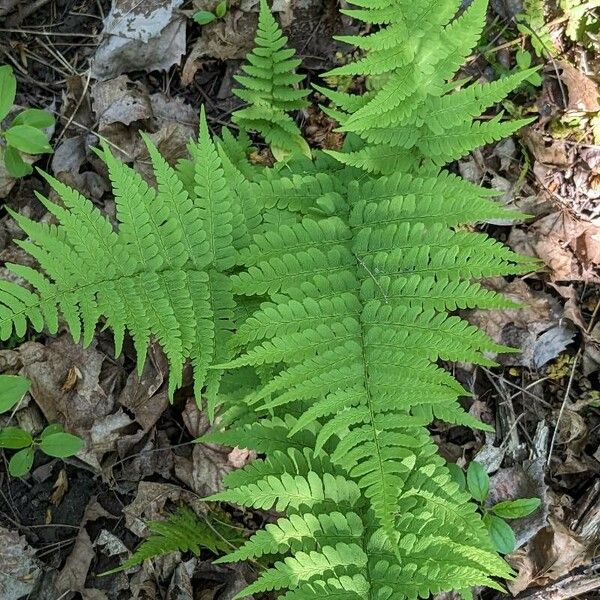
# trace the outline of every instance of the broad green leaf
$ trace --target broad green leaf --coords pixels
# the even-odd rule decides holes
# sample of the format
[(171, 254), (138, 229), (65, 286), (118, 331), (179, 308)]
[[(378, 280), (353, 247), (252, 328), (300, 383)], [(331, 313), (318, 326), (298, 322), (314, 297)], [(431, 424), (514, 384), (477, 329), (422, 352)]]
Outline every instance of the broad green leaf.
[(54, 423), (47, 426), (42, 432), (39, 439), (43, 439), (48, 436), (54, 434), (59, 433), (63, 433), (64, 429), (62, 425), (58, 423)]
[(196, 12), (193, 16), (194, 21), (201, 25), (206, 25), (216, 20), (216, 16), (213, 12), (201, 10)]
[(34, 454), (34, 450), (31, 446), (18, 451), (12, 456), (9, 462), (9, 472), (12, 477), (21, 477), (25, 475), (30, 471), (33, 464)]
[(55, 121), (53, 115), (46, 111), (41, 109), (26, 109), (17, 115), (12, 122), (12, 126), (23, 125), (31, 126), (40, 129), (45, 129), (54, 125)]
[(225, 0), (221, 0), (221, 2), (219, 2), (215, 8), (215, 14), (217, 18), (221, 18), (226, 14), (227, 10), (227, 1)]
[(0, 430), (0, 448), (19, 449), (29, 446), (34, 442), (30, 434), (19, 427), (6, 427), (1, 429)]
[(481, 502), (485, 501), (489, 493), (489, 477), (484, 468), (481, 464), (473, 460), (469, 465), (467, 471), (467, 487), (473, 498)]
[(72, 456), (76, 454), (83, 448), (84, 444), (82, 439), (69, 433), (57, 432), (43, 437), (40, 442), (40, 449), (45, 453), (50, 456), (61, 458)]
[(504, 501), (494, 505), (491, 509), (494, 513), (500, 517), (507, 519), (514, 519), (523, 517), (529, 515), (539, 508), (541, 501), (539, 498), (522, 498), (514, 500)]
[(27, 378), (15, 375), (0, 375), (0, 413), (6, 412), (12, 409), (21, 399), (29, 389), (31, 383)]
[(2, 65), (0, 68), (0, 120), (4, 119), (12, 107), (16, 96), (16, 80), (12, 68), (7, 65)]
[(525, 50), (518, 50), (515, 55), (515, 59), (517, 64), (519, 68), (523, 70), (527, 69), (531, 66), (532, 58), (531, 53)]
[(516, 539), (513, 529), (502, 519), (494, 515), (488, 514), (484, 518), (484, 522), (490, 534), (493, 543), (496, 550), (503, 554), (508, 554), (514, 551), (516, 544)]
[(17, 125), (7, 130), (5, 136), (8, 143), (21, 151), (30, 154), (52, 153), (53, 150), (49, 143), (47, 138), (42, 131), (34, 127), (27, 125)]
[(459, 466), (454, 463), (449, 463), (446, 465), (450, 473), (452, 478), (459, 486), (461, 490), (466, 491), (466, 478), (463, 470)]
[(4, 160), (5, 166), (8, 172), (12, 177), (19, 178), (31, 174), (33, 170), (31, 166), (23, 160), (17, 149), (11, 146), (6, 146), (4, 154)]

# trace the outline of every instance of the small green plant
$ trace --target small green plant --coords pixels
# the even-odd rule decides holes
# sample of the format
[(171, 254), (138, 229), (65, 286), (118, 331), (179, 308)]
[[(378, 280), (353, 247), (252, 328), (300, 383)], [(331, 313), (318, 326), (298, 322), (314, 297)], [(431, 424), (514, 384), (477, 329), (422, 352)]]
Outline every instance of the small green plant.
[(216, 555), (222, 554), (236, 548), (242, 544), (244, 540), (240, 534), (240, 528), (234, 525), (223, 511), (213, 509), (202, 518), (198, 517), (190, 508), (182, 506), (175, 512), (167, 516), (166, 520), (155, 520), (145, 523), (152, 534), (139, 545), (131, 557), (116, 568), (101, 574), (107, 575), (126, 570), (138, 565), (147, 560), (174, 552), (191, 552), (196, 556), (200, 555), (202, 550), (207, 550)]
[[(532, 65), (532, 57), (531, 53), (523, 49), (519, 49), (516, 53), (515, 57), (517, 70), (520, 71), (525, 71), (530, 69)], [(531, 73), (525, 81), (530, 84), (536, 87), (541, 85), (543, 82), (543, 77), (536, 71)]]
[(597, 34), (600, 27), (600, 22), (598, 16), (598, 9), (600, 9), (600, 0), (560, 0), (560, 6), (563, 10), (567, 19), (566, 35), (572, 40), (588, 44), (591, 42), (590, 34)]
[(545, 4), (544, 0), (524, 0), (523, 5), (523, 11), (517, 15), (517, 29), (523, 34), (529, 37), (532, 46), (537, 56), (555, 56), (559, 53), (550, 34), (550, 30), (546, 22), (545, 8)]
[(206, 25), (211, 23), (218, 19), (223, 18), (226, 14), (228, 9), (227, 0), (221, 0), (215, 7), (214, 11), (200, 10), (194, 13), (193, 17), (192, 17), (195, 22), (201, 25)]
[[(83, 446), (83, 439), (65, 432), (60, 424), (49, 424), (36, 439), (28, 432), (17, 426), (11, 426), (0, 428), (0, 447), (18, 451), (9, 459), (9, 473), (14, 477), (21, 477), (27, 474), (32, 466), (36, 448), (51, 457), (64, 458), (75, 455)], [(22, 376), (0, 375), (0, 413), (6, 413), (16, 406), (30, 387), (30, 381)]]
[[(53, 116), (45, 110), (35, 109), (25, 109), (15, 116), (9, 126), (5, 129), (0, 128), (0, 160), (3, 160), (8, 173), (14, 177), (22, 177), (32, 173), (32, 167), (23, 159), (22, 154), (35, 155), (50, 153), (54, 152), (44, 131), (55, 123)], [(14, 103), (16, 95), (16, 79), (11, 67), (7, 65), (0, 65), (0, 123), (7, 117)]]
[(506, 554), (513, 552), (516, 547), (516, 538), (513, 530), (505, 519), (518, 519), (529, 515), (540, 507), (542, 501), (538, 498), (524, 498), (502, 501), (490, 506), (484, 505), (488, 499), (490, 490), (490, 479), (484, 467), (476, 461), (472, 461), (468, 466), (466, 474), (456, 465), (448, 465), (453, 477), (462, 490), (467, 490), (478, 503), (483, 517), (483, 521), (489, 532), (494, 546), (499, 553)]

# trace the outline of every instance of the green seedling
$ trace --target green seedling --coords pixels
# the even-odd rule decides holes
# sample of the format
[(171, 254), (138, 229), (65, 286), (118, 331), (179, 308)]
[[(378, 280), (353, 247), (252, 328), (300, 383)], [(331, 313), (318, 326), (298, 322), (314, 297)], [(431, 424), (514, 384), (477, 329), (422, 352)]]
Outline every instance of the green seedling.
[[(14, 477), (22, 477), (30, 471), (33, 464), (34, 456), (37, 449), (51, 457), (64, 458), (77, 454), (82, 448), (84, 444), (83, 440), (76, 436), (65, 432), (60, 424), (49, 424), (38, 437), (33, 437), (30, 433), (17, 426), (9, 426), (0, 428), (0, 448), (16, 450), (9, 461), (9, 474)], [(30, 387), (30, 381), (24, 377), (12, 375), (0, 375), (0, 413), (5, 413), (16, 407)]]
[(483, 516), (483, 521), (487, 528), (497, 551), (503, 554), (508, 554), (514, 551), (516, 547), (516, 540), (515, 533), (506, 520), (522, 518), (535, 512), (541, 506), (541, 500), (537, 498), (524, 498), (502, 501), (490, 506), (485, 506), (490, 490), (490, 479), (485, 469), (480, 463), (474, 461), (469, 464), (466, 474), (456, 464), (448, 465), (452, 475), (455, 480), (463, 490), (467, 490), (478, 504)]
[[(32, 173), (32, 166), (23, 159), (23, 154), (30, 155), (51, 154), (53, 150), (45, 130), (54, 125), (54, 117), (45, 110), (35, 109), (25, 109), (16, 115), (5, 129), (0, 127), (0, 160), (4, 161), (5, 167), (9, 174), (16, 178), (22, 177)], [(11, 110), (16, 96), (16, 80), (12, 68), (7, 65), (0, 65), (0, 123), (5, 119)]]
[(201, 10), (194, 13), (193, 18), (195, 22), (201, 25), (206, 25), (211, 23), (218, 19), (222, 18), (226, 15), (228, 8), (226, 0), (222, 0), (215, 6), (214, 11)]

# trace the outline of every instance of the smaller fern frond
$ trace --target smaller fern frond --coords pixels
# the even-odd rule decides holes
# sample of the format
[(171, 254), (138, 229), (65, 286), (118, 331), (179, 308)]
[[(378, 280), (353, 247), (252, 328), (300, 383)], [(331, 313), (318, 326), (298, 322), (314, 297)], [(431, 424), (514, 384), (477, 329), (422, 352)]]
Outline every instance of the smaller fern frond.
[(287, 41), (269, 8), (266, 0), (261, 0), (258, 24), (254, 50), (247, 55), (247, 63), (241, 67), (245, 74), (233, 77), (242, 87), (232, 89), (234, 94), (250, 105), (235, 112), (232, 117), (233, 121), (247, 131), (258, 131), (273, 148), (276, 158), (280, 158), (283, 153), (299, 152), (310, 157), (310, 150), (299, 129), (288, 113), (307, 107), (308, 90), (299, 89), (298, 85), (305, 77), (294, 72), (301, 62), (294, 57), (295, 51), (285, 47)]
[(233, 525), (225, 514), (219, 511), (218, 518), (212, 517), (210, 513), (201, 518), (190, 508), (183, 506), (173, 513), (169, 514), (165, 520), (148, 521), (146, 525), (150, 532), (150, 536), (140, 544), (131, 557), (115, 568), (100, 574), (104, 576), (109, 575), (132, 568), (147, 560), (177, 552), (190, 552), (197, 556), (205, 549), (216, 555), (230, 550), (240, 544), (242, 540), (238, 528)]

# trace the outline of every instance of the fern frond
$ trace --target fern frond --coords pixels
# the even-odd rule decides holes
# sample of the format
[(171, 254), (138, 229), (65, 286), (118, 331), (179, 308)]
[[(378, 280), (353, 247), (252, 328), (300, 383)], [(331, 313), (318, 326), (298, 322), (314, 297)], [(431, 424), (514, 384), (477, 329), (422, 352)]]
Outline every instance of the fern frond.
[(240, 207), (234, 203), (217, 149), (209, 136), (205, 118), (202, 114), (199, 141), (191, 146), (194, 157), (193, 189), (188, 190), (179, 175), (160, 155), (149, 139), (145, 138), (158, 187), (150, 187), (134, 170), (117, 160), (106, 146), (100, 154), (107, 165), (116, 201), (118, 228), (114, 230), (112, 224), (82, 195), (49, 176), (43, 175), (65, 205), (60, 206), (43, 197), (41, 201), (58, 222), (56, 226), (40, 225), (20, 215), (12, 215), (29, 237), (20, 244), (39, 264), (44, 276), (23, 267), (9, 265), (15, 274), (24, 278), (35, 290), (31, 293), (9, 282), (0, 289), (0, 332), (5, 340), (14, 331), (22, 332), (28, 320), (39, 331), (47, 321), (51, 331), (56, 331), (58, 312), (64, 318), (75, 340), (90, 343), (99, 320), (103, 317), (114, 332), (116, 354), (120, 353), (126, 329), (131, 334), (137, 351), (138, 371), (142, 369), (151, 335), (155, 337), (164, 349), (170, 364), (169, 393), (181, 385), (183, 365), (188, 358), (193, 364), (197, 398), (205, 386), (211, 411), (215, 406), (220, 372), (208, 369), (211, 364), (228, 360), (228, 340), (233, 330), (233, 296), (228, 278), (222, 275), (237, 263), (233, 231), (235, 226), (235, 239), (246, 234), (245, 223)]
[(201, 519), (190, 508), (180, 507), (177, 511), (167, 516), (165, 520), (148, 521), (146, 525), (150, 532), (150, 536), (142, 542), (129, 559), (125, 561), (118, 567), (101, 574), (108, 575), (132, 568), (147, 560), (175, 552), (192, 552), (197, 557), (204, 548), (215, 554), (223, 553), (228, 551), (239, 542), (239, 536), (234, 526), (224, 521), (224, 514), (218, 520), (212, 519), (208, 513), (205, 518)]
[(366, 57), (328, 72), (327, 76), (358, 75), (369, 78), (373, 89), (368, 95), (356, 96), (321, 90), (338, 109), (329, 114), (340, 120), (340, 131), (356, 133), (364, 140), (365, 146), (350, 152), (329, 152), (343, 164), (378, 174), (415, 171), (429, 161), (443, 165), (464, 155), (477, 147), (509, 135), (527, 122), (502, 123), (497, 119), (490, 122), (473, 122), (473, 118), (479, 118), (487, 108), (498, 102), (532, 74), (522, 72), (488, 84), (473, 84), (453, 92), (447, 85), (477, 43), (485, 23), (487, 0), (475, 0), (458, 16), (458, 2), (450, 1), (439, 3), (419, 2), (417, 7), (404, 7), (393, 15), (397, 3), (384, 2), (374, 3), (352, 2), (363, 8), (347, 11), (350, 15), (371, 23), (383, 23), (385, 27), (359, 40), (352, 37), (345, 41), (354, 42), (366, 51)]
[(269, 8), (266, 0), (261, 0), (258, 24), (254, 50), (247, 55), (247, 64), (241, 67), (246, 75), (235, 75), (235, 79), (242, 87), (233, 89), (234, 94), (250, 105), (233, 113), (233, 121), (246, 130), (257, 131), (275, 148), (290, 152), (299, 152), (310, 156), (310, 151), (296, 124), (288, 113), (309, 106), (305, 98), (309, 92), (297, 87), (305, 76), (296, 74), (295, 69), (300, 65), (300, 60), (293, 58), (295, 50), (285, 48), (287, 41)]

